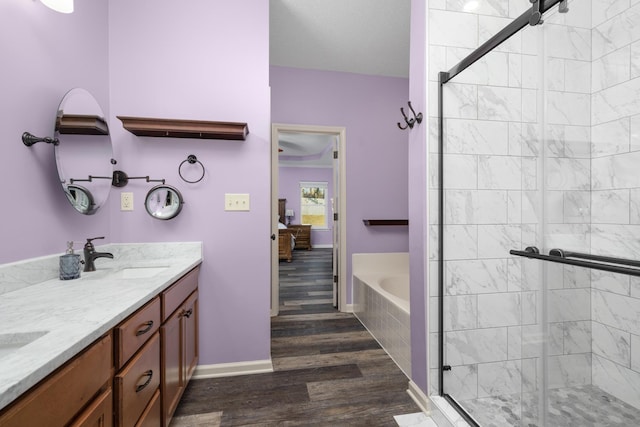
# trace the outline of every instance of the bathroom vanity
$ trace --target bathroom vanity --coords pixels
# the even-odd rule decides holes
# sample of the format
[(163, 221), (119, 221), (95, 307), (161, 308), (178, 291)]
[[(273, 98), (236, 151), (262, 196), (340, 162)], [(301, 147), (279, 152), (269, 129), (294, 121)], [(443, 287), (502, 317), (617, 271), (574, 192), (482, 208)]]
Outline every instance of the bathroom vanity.
[[(201, 243), (105, 245), (101, 249), (114, 253), (114, 260), (98, 260), (96, 272), (83, 273), (79, 280), (61, 281), (54, 278), (34, 283), (55, 264), (48, 257), (28, 262), (0, 266), (0, 322), (3, 326), (0, 332), (0, 424), (4, 427), (35, 425), (60, 426), (168, 426), (184, 390), (195, 368), (198, 358), (198, 276), (202, 255)], [(21, 276), (25, 285), (8, 283)]]

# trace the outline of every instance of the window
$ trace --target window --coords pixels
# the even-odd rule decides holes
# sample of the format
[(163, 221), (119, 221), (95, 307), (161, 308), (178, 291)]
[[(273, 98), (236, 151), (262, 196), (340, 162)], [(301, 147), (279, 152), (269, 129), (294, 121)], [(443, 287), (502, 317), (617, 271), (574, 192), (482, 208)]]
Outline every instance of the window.
[(327, 192), (328, 182), (300, 182), (301, 205), (300, 220), (301, 224), (310, 224), (314, 228), (327, 228)]

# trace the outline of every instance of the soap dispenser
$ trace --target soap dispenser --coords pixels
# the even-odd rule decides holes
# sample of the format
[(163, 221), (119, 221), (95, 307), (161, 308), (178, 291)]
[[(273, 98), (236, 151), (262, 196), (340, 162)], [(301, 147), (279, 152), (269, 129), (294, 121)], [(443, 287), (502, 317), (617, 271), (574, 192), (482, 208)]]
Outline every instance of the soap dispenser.
[(80, 277), (80, 255), (74, 253), (73, 245), (73, 241), (68, 241), (66, 253), (60, 257), (60, 266), (59, 276), (60, 280), (67, 280), (76, 279)]

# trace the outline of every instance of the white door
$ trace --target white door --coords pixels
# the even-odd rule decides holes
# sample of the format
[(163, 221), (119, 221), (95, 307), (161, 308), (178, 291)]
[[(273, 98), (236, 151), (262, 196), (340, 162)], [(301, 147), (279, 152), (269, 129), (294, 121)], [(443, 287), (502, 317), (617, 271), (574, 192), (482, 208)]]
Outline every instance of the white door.
[(338, 208), (340, 205), (340, 184), (339, 186), (340, 175), (339, 170), (340, 160), (339, 145), (340, 147), (339, 134), (334, 137), (333, 184), (332, 214), (333, 228), (333, 260), (332, 264), (333, 268), (333, 307), (339, 308), (338, 293), (339, 285), (340, 233), (340, 223), (338, 220), (340, 213)]
[(272, 126), (271, 157), (272, 170), (271, 175), (271, 268), (271, 316), (277, 316), (279, 312), (279, 265), (278, 242), (278, 180), (279, 176), (278, 161), (278, 131), (276, 126)]
[(278, 233), (278, 223), (277, 216), (278, 212), (279, 182), (278, 170), (279, 166), (278, 155), (278, 143), (281, 132), (287, 132), (319, 134), (329, 135), (333, 137), (334, 151), (339, 151), (339, 157), (333, 159), (332, 173), (334, 178), (332, 208), (331, 214), (333, 219), (333, 212), (339, 215), (333, 221), (333, 232), (332, 236), (333, 250), (333, 276), (335, 277), (333, 287), (333, 304), (341, 311), (347, 309), (346, 303), (347, 299), (345, 283), (346, 283), (346, 260), (345, 256), (346, 240), (345, 214), (346, 210), (346, 174), (345, 161), (346, 129), (342, 127), (335, 127), (308, 125), (299, 125), (277, 124), (273, 123), (272, 128), (271, 142), (272, 150), (272, 175), (271, 198), (272, 204), (271, 237), (276, 239), (272, 243), (271, 306), (271, 315), (276, 316), (279, 311), (279, 266), (277, 237)]

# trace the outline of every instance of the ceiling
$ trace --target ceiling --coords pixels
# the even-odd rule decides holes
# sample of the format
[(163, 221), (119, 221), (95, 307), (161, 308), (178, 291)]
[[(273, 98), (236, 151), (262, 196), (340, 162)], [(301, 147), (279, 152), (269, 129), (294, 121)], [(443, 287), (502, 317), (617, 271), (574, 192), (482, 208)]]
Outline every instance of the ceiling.
[[(409, 78), (409, 38), (410, 0), (270, 0), (270, 64), (278, 66), (394, 77)], [(281, 165), (298, 166), (331, 167), (331, 146), (334, 137), (329, 135), (289, 133), (280, 135), (279, 141)]]
[(279, 156), (279, 165), (284, 166), (307, 167), (332, 167), (333, 155), (333, 147), (336, 136), (332, 135), (313, 133), (291, 132), (281, 132), (279, 134), (279, 147), (282, 151)]

